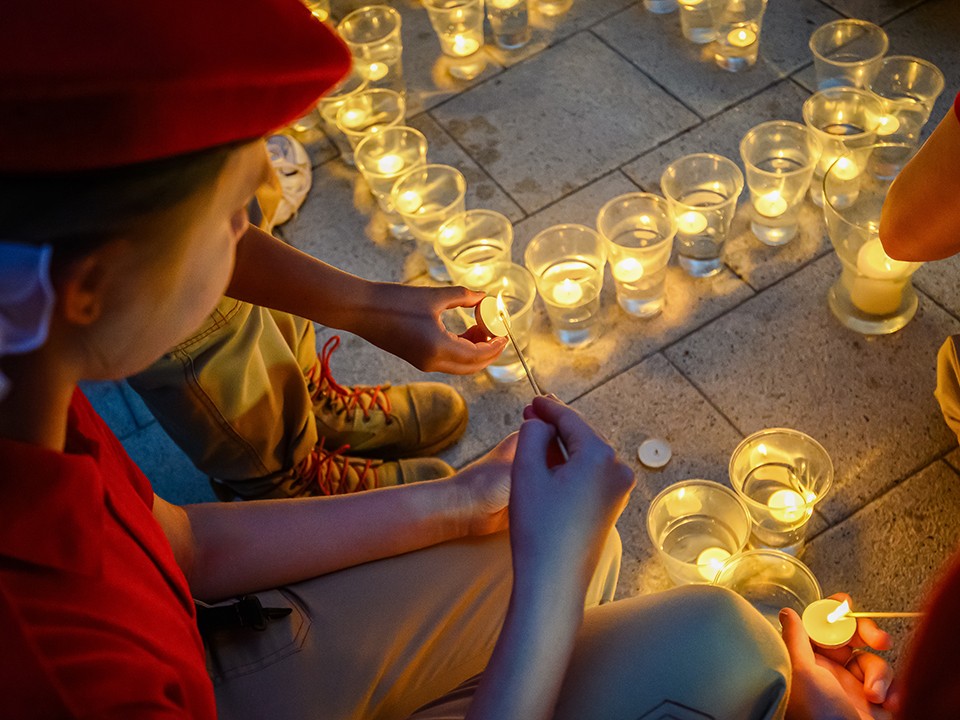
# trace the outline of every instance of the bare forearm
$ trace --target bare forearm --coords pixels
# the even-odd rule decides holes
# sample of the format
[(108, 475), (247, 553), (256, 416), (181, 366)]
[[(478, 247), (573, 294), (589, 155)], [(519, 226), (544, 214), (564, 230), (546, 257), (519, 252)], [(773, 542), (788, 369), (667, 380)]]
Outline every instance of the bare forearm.
[(288, 312), (338, 329), (351, 330), (356, 317), (364, 317), (364, 311), (371, 302), (372, 289), (376, 284), (340, 270), (292, 247), (252, 225), (238, 243), (234, 272), (226, 292), (230, 296), (250, 303)]
[(336, 497), (185, 506), (193, 542), (187, 572), (192, 592), (199, 598), (213, 601), (235, 595), (291, 583), (374, 560), (401, 554), (461, 536), (465, 533), (463, 488), (453, 479)]

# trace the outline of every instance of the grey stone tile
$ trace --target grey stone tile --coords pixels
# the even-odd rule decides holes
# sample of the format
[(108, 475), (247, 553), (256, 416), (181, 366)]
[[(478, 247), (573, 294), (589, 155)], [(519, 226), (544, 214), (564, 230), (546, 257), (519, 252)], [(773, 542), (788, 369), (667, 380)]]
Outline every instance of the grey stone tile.
[(710, 45), (697, 45), (683, 39), (676, 14), (658, 16), (647, 12), (638, 4), (595, 26), (594, 31), (671, 93), (703, 117), (709, 117), (752, 95), (811, 60), (806, 43), (810, 33), (819, 25), (836, 18), (837, 14), (814, 0), (799, 0), (795, 2), (770, 4), (764, 19), (757, 64), (749, 70), (739, 73), (729, 73), (716, 66)]
[(137, 430), (137, 424), (125, 400), (119, 383), (112, 381), (85, 381), (80, 384), (80, 388), (91, 404), (118, 438), (123, 439)]
[(215, 501), (216, 499), (209, 485), (207, 476), (199, 471), (173, 442), (160, 427), (158, 423), (154, 423), (148, 427), (141, 429), (124, 439), (123, 444), (128, 453), (150, 481), (156, 494), (171, 503), (180, 504)]
[(740, 143), (744, 135), (754, 126), (770, 120), (789, 120), (802, 123), (802, 105), (808, 94), (788, 80), (784, 80), (730, 109), (691, 129), (624, 166), (623, 170), (629, 177), (646, 190), (660, 194), (660, 177), (669, 163), (685, 155), (701, 152), (718, 153), (736, 162), (742, 167), (739, 150)]
[(487, 172), (528, 212), (533, 212), (617, 167), (624, 161), (696, 122), (696, 117), (651, 82), (646, 77), (589, 33), (580, 33), (528, 61), (515, 66), (498, 77), (451, 100), (431, 113)]
[[(960, 527), (956, 521), (960, 508), (960, 477), (944, 463), (936, 462), (908, 479), (843, 522), (813, 539), (808, 545), (803, 559), (816, 574), (825, 595), (841, 591), (850, 592), (858, 609), (878, 611), (908, 611), (920, 608), (943, 564), (955, 550), (960, 539)], [(886, 619), (877, 621), (882, 628), (893, 635), (895, 648), (884, 655), (895, 662), (903, 656), (916, 620)]]
[(881, 24), (911, 8), (921, 4), (926, 0), (822, 0), (847, 17), (862, 19)]
[(316, 168), (328, 161), (339, 156), (339, 151), (318, 126), (301, 131), (290, 128), (285, 129), (284, 133), (299, 141), (305, 148), (310, 158), (312, 167)]
[(464, 152), (443, 128), (426, 112), (409, 119), (409, 124), (424, 133), (428, 143), (428, 162), (447, 164), (457, 168), (463, 173), (467, 183), (466, 206), (469, 209), (483, 208), (498, 211), (513, 221), (517, 221), (524, 217), (524, 212), (477, 164), (471, 157)]
[(947, 451), (956, 441), (942, 421), (932, 392), (935, 384), (935, 353), (944, 336), (960, 331), (960, 323), (923, 296), (917, 316), (905, 329), (891, 336), (867, 339), (846, 329), (833, 318), (825, 300), (828, 289), (839, 275), (839, 262), (831, 255), (820, 259), (665, 351), (666, 356), (745, 434), (767, 427), (788, 426), (808, 433), (820, 441), (832, 457), (836, 471), (835, 486), (820, 510), (832, 524), (847, 516), (903, 478)]
[(960, 254), (944, 260), (924, 264), (917, 272), (914, 277), (914, 284), (952, 313), (960, 316), (960, 271)]

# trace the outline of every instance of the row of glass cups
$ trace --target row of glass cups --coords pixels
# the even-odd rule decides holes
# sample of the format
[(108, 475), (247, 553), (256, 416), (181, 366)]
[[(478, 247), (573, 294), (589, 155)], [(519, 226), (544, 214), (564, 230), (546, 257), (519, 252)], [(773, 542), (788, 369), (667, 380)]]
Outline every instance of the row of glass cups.
[(747, 597), (773, 624), (781, 607), (794, 607), (800, 614), (807, 605), (820, 598), (820, 589), (813, 574), (797, 558), (803, 550), (807, 528), (815, 507), (825, 498), (833, 483), (833, 464), (823, 447), (810, 436), (795, 430), (778, 428), (762, 430), (744, 439), (733, 452), (728, 469), (732, 488), (707, 480), (689, 480), (672, 485), (654, 497), (647, 514), (647, 531), (669, 578), (676, 584), (713, 583), (728, 587)]

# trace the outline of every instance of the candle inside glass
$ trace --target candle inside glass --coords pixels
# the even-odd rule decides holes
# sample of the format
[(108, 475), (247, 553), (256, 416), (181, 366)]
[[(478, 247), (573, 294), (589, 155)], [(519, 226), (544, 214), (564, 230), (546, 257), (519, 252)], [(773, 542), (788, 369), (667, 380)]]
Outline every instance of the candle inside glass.
[(885, 252), (879, 238), (874, 238), (863, 244), (857, 255), (856, 269), (857, 275), (850, 277), (849, 288), (851, 302), (862, 312), (872, 315), (886, 315), (896, 312), (902, 303), (904, 290), (915, 268), (915, 264), (892, 259)]
[(712, 582), (722, 568), (725, 561), (731, 557), (731, 553), (725, 549), (718, 547), (710, 547), (705, 549), (698, 555), (697, 560), (698, 571), (703, 578)]

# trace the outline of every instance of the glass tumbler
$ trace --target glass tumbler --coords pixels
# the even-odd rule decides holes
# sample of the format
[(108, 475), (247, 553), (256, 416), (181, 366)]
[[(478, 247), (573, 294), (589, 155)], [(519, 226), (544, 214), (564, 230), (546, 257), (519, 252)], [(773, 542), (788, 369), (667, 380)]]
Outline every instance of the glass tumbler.
[(459, 58), (470, 56), (479, 50), (484, 44), (483, 26), (484, 22), (484, 0), (423, 0), (423, 4), (428, 13), (430, 21), (438, 37), (442, 53), (450, 57)]
[(383, 129), (403, 124), (405, 117), (405, 102), (403, 96), (394, 91), (383, 89), (369, 89), (348, 96), (337, 112), (337, 127), (346, 138), (354, 150), (361, 140), (371, 134)]
[(677, 0), (679, 11), (682, 33), (685, 38), (696, 44), (705, 44), (715, 40), (716, 32), (714, 28), (713, 15), (711, 8), (711, 0)]
[(807, 525), (817, 504), (822, 501), (832, 485), (834, 472), (831, 459), (820, 443), (804, 433), (792, 429), (774, 428), (759, 431), (745, 438), (733, 452), (729, 465), (730, 483), (747, 507), (752, 519), (752, 545), (757, 548), (773, 548), (797, 557), (803, 549)]
[[(493, 280), (481, 289), (488, 295), (495, 297), (500, 296), (505, 303), (511, 324), (511, 332), (522, 352), (526, 350), (532, 334), (534, 300), (537, 294), (536, 283), (531, 273), (524, 266), (508, 262), (499, 262), (491, 266)], [(525, 371), (512, 343), (508, 343), (502, 352), (486, 369), (489, 376), (497, 382), (516, 382), (526, 377)], [(532, 366), (534, 361), (528, 353), (524, 352), (527, 362)]]
[(711, 9), (713, 14), (714, 46), (714, 60), (719, 67), (730, 72), (738, 72), (751, 68), (757, 61), (763, 18), (768, 0), (711, 0)]
[(822, 185), (825, 173), (841, 156), (848, 155), (836, 171), (855, 177), (859, 172), (858, 167), (846, 165), (856, 155), (856, 151), (874, 144), (883, 113), (880, 100), (869, 91), (846, 87), (837, 87), (815, 92), (804, 102), (802, 111), (804, 122), (821, 143), (821, 157), (815, 166), (810, 189), (811, 198), (815, 204), (823, 207)]
[(700, 153), (683, 157), (669, 164), (661, 177), (661, 188), (674, 214), (677, 226), (676, 243), (680, 265), (693, 277), (709, 277), (721, 271), (722, 265), (721, 255), (735, 214), (737, 201), (744, 187), (744, 177), (737, 165), (729, 159), (716, 154)]
[(486, 0), (486, 12), (496, 44), (501, 48), (508, 50), (515, 50), (527, 44), (531, 36), (528, 13), (528, 0)]
[[(860, 152), (857, 157), (842, 156), (829, 170), (824, 181), (824, 213), (829, 237), (842, 265), (841, 276), (828, 292), (828, 303), (833, 313), (843, 325), (861, 334), (876, 335), (892, 333), (904, 327), (915, 315), (919, 302), (910, 280), (922, 263), (896, 261), (886, 254), (880, 241), (878, 232), (882, 205), (895, 175), (896, 167), (890, 168), (889, 157), (901, 158), (910, 150), (910, 146), (893, 146), (889, 144), (878, 144)], [(840, 169), (843, 161), (860, 171), (852, 178)]]
[(350, 13), (341, 20), (337, 27), (338, 33), (351, 51), (355, 67), (371, 88), (386, 88), (405, 95), (402, 61), (401, 15), (394, 9), (386, 5), (373, 5), (360, 8)]
[(466, 180), (456, 168), (440, 164), (427, 164), (409, 171), (397, 179), (391, 191), (391, 202), (417, 241), (418, 249), (427, 261), (430, 277), (438, 281), (450, 281), (450, 274), (434, 250), (440, 227), (449, 219), (465, 211)]
[(400, 216), (392, 205), (390, 193), (395, 182), (403, 174), (426, 163), (427, 142), (423, 134), (414, 128), (403, 126), (394, 126), (372, 133), (358, 143), (355, 152), (355, 162), (380, 207), (387, 215), (391, 234), (400, 239), (409, 239), (413, 237)]
[(693, 479), (671, 485), (657, 495), (650, 504), (646, 519), (648, 534), (671, 580), (677, 585), (712, 582), (728, 559), (741, 553), (746, 547), (750, 533), (750, 519), (746, 508), (740, 498), (728, 488), (718, 483), (706, 480)]
[(664, 291), (667, 268), (676, 232), (676, 223), (668, 202), (662, 197), (647, 193), (630, 193), (612, 199), (599, 211), (596, 228), (605, 240), (619, 304), (627, 313), (639, 317), (652, 317), (661, 312), (664, 305)]
[(337, 115), (340, 109), (347, 99), (367, 89), (367, 80), (356, 71), (356, 67), (352, 67), (347, 76), (337, 85), (320, 98), (318, 105), (322, 127), (326, 135), (332, 140), (339, 150), (343, 161), (348, 165), (354, 165), (353, 152), (353, 147), (346, 137), (337, 125)]
[(576, 224), (562, 224), (545, 229), (532, 239), (524, 252), (524, 263), (536, 280), (539, 293), (544, 302), (555, 336), (561, 344), (570, 347), (583, 346), (595, 340), (601, 331), (600, 302), (606, 258), (606, 246), (601, 237), (592, 229)]
[(751, 228), (756, 237), (764, 244), (778, 246), (789, 242), (797, 234), (800, 208), (809, 187), (815, 166), (820, 156), (820, 142), (810, 130), (801, 124), (787, 121), (771, 121), (755, 126), (745, 135), (740, 144), (740, 151), (746, 171), (746, 180), (750, 195), (752, 213)]
[(887, 35), (881, 27), (867, 21), (854, 19), (842, 19), (827, 23), (815, 30), (808, 41), (813, 56), (818, 90), (839, 87), (865, 88), (879, 68), (881, 59), (887, 51), (889, 43)]
[(884, 113), (877, 131), (878, 141), (909, 144), (915, 147), (919, 144), (921, 130), (928, 120), (936, 100), (944, 89), (945, 81), (942, 72), (933, 64), (919, 58), (908, 56), (890, 56), (883, 59), (877, 72), (868, 85), (868, 89), (880, 98)]
[(480, 290), (489, 285), (495, 278), (493, 265), (510, 261), (513, 238), (513, 226), (509, 219), (498, 212), (477, 208), (455, 215), (443, 223), (438, 230), (435, 245), (436, 253), (446, 267), (452, 282), (474, 290)]

